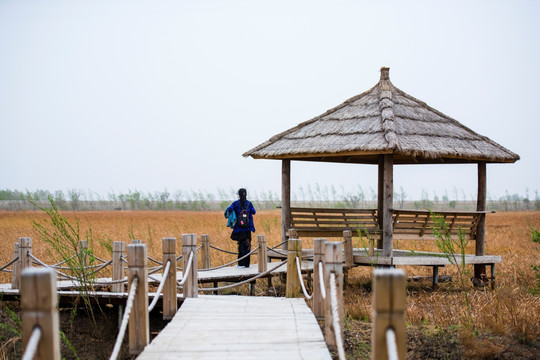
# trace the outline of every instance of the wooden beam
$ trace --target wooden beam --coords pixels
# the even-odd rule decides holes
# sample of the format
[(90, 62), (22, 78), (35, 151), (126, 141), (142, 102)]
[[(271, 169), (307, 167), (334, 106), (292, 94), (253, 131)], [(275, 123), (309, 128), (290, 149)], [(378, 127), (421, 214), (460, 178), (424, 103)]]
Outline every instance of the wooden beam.
[[(379, 155), (378, 162), (378, 184), (377, 203), (378, 201), (377, 209), (377, 213), (379, 228), (382, 232), (383, 226), (383, 222), (384, 220), (382, 215), (383, 211), (383, 203), (384, 181), (384, 155)], [(381, 236), (377, 241), (377, 248), (382, 249), (384, 243)]]
[[(478, 162), (478, 181), (477, 204), (477, 211), (485, 211), (486, 207), (487, 189), (487, 171), (485, 162)], [(480, 213), (476, 231), (475, 254), (477, 256), (485, 256), (485, 214), (481, 214)], [(476, 279), (481, 279), (486, 277), (486, 265), (475, 265), (474, 270)]]
[(382, 228), (383, 256), (388, 257), (392, 257), (393, 241), (393, 227), (392, 223), (393, 195), (393, 155), (383, 155), (384, 159), (383, 172), (383, 179), (384, 179), (382, 196), (383, 200), (382, 209), (382, 216), (383, 220), (382, 223), (383, 227)]
[[(291, 170), (291, 161), (285, 158), (282, 162), (282, 221), (281, 225), (282, 229), (281, 233), (283, 242), (287, 239), (287, 232), (291, 219), (291, 206), (290, 202), (291, 198), (291, 188), (290, 184)], [(283, 249), (287, 249), (287, 243), (284, 243), (282, 247)]]

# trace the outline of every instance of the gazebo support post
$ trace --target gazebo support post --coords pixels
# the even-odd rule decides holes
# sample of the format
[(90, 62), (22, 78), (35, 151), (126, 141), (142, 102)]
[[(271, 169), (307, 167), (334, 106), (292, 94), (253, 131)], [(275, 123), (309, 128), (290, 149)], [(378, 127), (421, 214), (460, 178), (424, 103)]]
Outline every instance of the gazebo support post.
[(393, 154), (385, 154), (379, 156), (379, 163), (378, 206), (378, 212), (379, 222), (382, 233), (382, 241), (380, 239), (378, 242), (377, 248), (381, 249), (380, 242), (382, 242), (382, 257), (391, 257), (393, 248), (393, 225), (392, 220), (393, 198)]
[[(380, 215), (383, 214), (383, 200), (384, 176), (384, 155), (378, 155), (378, 193), (377, 199), (378, 203), (377, 208), (377, 213), (379, 229), (381, 232), (383, 228), (383, 216)], [(376, 249), (383, 249), (383, 241), (382, 236), (377, 236), (377, 242)]]
[[(485, 211), (486, 209), (487, 179), (486, 162), (478, 162), (478, 182), (477, 205), (477, 211)], [(485, 256), (485, 214), (481, 214), (477, 226), (475, 249), (475, 256)], [(486, 279), (486, 264), (474, 264), (474, 277), (480, 280)]]
[[(282, 241), (287, 240), (287, 231), (290, 223), (291, 217), (291, 201), (290, 203), (291, 195), (290, 179), (291, 175), (291, 161), (288, 159), (283, 159), (282, 162), (282, 214), (281, 218), (282, 236)], [(282, 247), (282, 248), (286, 250), (288, 249), (287, 242), (285, 242)]]

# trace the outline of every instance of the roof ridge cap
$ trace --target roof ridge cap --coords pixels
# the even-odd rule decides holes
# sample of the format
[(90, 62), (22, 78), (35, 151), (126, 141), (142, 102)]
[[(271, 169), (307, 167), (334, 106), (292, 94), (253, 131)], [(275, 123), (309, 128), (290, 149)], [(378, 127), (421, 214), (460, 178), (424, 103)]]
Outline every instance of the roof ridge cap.
[(393, 109), (394, 104), (392, 99), (394, 87), (392, 83), (390, 82), (388, 72), (389, 68), (381, 68), (381, 79), (379, 82), (379, 107), (381, 114), (381, 123), (384, 134), (384, 137), (390, 148), (395, 150), (400, 148), (398, 139), (395, 128), (394, 119), (395, 115)]

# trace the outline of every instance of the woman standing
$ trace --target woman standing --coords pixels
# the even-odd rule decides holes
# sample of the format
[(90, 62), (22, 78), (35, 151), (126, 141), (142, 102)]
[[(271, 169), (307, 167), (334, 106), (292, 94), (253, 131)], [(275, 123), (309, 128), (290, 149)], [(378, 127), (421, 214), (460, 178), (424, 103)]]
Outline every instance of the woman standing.
[[(234, 212), (236, 216), (236, 222), (234, 225), (233, 230), (230, 238), (238, 242), (238, 258), (240, 258), (251, 252), (251, 232), (255, 232), (255, 229), (253, 221), (253, 215), (257, 213), (251, 202), (247, 200), (247, 193), (246, 189), (242, 188), (238, 190), (239, 199), (233, 202), (226, 210), (225, 214)], [(238, 266), (250, 267), (250, 255), (244, 259), (238, 262)]]

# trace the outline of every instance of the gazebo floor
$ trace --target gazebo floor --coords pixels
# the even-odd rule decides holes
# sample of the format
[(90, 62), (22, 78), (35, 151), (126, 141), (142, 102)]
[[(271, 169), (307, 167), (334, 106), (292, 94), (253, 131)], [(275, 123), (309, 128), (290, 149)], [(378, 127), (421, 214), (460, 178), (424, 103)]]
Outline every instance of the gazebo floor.
[[(442, 266), (460, 264), (462, 263), (462, 258), (460, 254), (456, 254), (455, 258), (443, 253), (431, 252), (420, 252), (409, 250), (393, 250), (393, 256), (389, 257), (382, 256), (382, 250), (375, 249), (373, 256), (370, 256), (367, 249), (354, 248), (353, 252), (354, 264), (359, 265), (378, 266), (376, 265), (391, 266)], [(495, 255), (476, 256), (474, 255), (465, 255), (465, 264), (469, 265), (480, 264), (490, 265), (502, 262), (502, 257)]]

